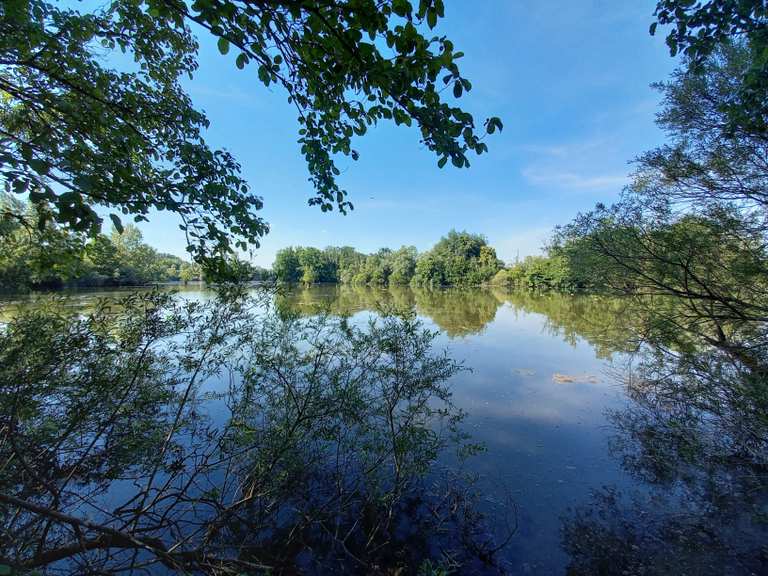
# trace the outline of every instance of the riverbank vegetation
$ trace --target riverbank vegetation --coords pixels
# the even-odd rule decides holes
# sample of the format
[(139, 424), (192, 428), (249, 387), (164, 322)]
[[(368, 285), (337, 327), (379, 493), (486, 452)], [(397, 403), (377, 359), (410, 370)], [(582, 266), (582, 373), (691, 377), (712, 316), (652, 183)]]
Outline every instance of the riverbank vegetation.
[(594, 287), (591, 283), (581, 280), (585, 276), (576, 272), (567, 258), (560, 254), (556, 253), (542, 256), (529, 256), (524, 259), (498, 271), (490, 281), (493, 285), (512, 290), (551, 291), (569, 293), (585, 292)]
[(482, 235), (452, 230), (429, 250), (419, 255), (415, 247), (404, 246), (397, 250), (384, 248), (372, 254), (363, 254), (351, 247), (328, 247), (322, 250), (311, 247), (290, 247), (278, 251), (274, 265), (275, 278), (281, 282), (322, 283), (334, 283), (376, 286), (463, 287), (493, 284), (504, 288), (542, 291), (551, 290), (566, 292), (584, 291), (590, 284), (583, 279), (589, 273), (585, 270), (580, 274), (572, 268), (569, 260), (558, 252), (553, 252), (545, 256), (529, 257), (523, 261), (507, 267), (497, 256), (496, 251)]
[(759, 118), (732, 117), (729, 106), (744, 75), (757, 65), (755, 48), (739, 41), (722, 44), (694, 67), (677, 70), (670, 82), (656, 85), (664, 97), (657, 123), (667, 132), (669, 143), (637, 158), (635, 177), (618, 202), (610, 206), (599, 205), (559, 231), (557, 240), (574, 266), (587, 270), (614, 293), (637, 296), (638, 302), (644, 302), (649, 327), (663, 339), (674, 337), (683, 345), (692, 339), (720, 349), (746, 368), (766, 371), (765, 323), (768, 318), (768, 251), (765, 240), (768, 229), (768, 173), (764, 130), (754, 124)]
[[(94, 237), (76, 233), (49, 220), (42, 223), (39, 216), (42, 206), (26, 205), (9, 195), (0, 193), (0, 293), (21, 293), (33, 290), (55, 290), (65, 288), (140, 286), (162, 283), (184, 283), (199, 281), (216, 281), (222, 279), (197, 263), (158, 251), (144, 242), (140, 231), (134, 224), (112, 230), (109, 235), (99, 234)], [(224, 270), (227, 278), (245, 282), (257, 282), (272, 281), (272, 271), (254, 265), (243, 259), (233, 255), (225, 260)]]
[(0, 292), (22, 292), (34, 289), (54, 289), (66, 287), (83, 287), (141, 285), (162, 282), (200, 280), (202, 276), (200, 266), (173, 255), (161, 253), (143, 242), (141, 233), (135, 226), (129, 225), (120, 232), (114, 229), (110, 235), (102, 234), (90, 238), (60, 226), (41, 214), (45, 207), (24, 204), (6, 194), (0, 194)]
[(495, 248), (489, 245), (484, 236), (453, 230), (441, 239), (429, 250), (420, 255), (414, 246), (404, 246), (397, 250), (384, 248), (372, 254), (362, 254), (352, 247), (328, 247), (322, 250), (314, 247), (289, 247), (278, 251), (273, 270), (276, 280), (283, 282), (308, 284), (319, 283), (333, 283), (374, 286), (463, 287), (491, 285), (510, 290), (553, 291), (568, 293), (599, 292), (601, 288), (591, 270), (578, 265), (570, 255), (573, 249), (565, 250), (557, 246), (547, 248), (545, 255), (527, 257), (522, 261), (507, 265), (498, 258)]
[[(226, 289), (206, 304), (175, 299), (171, 294), (136, 293), (116, 301), (104, 301), (88, 316), (55, 305), (21, 311), (0, 331), (0, 456), (4, 465), (0, 483), (0, 562), (24, 573), (53, 565), (76, 574), (158, 570), (213, 574), (293, 570), (298, 565), (332, 573), (357, 571), (360, 565), (383, 566), (412, 573), (477, 565), (492, 567), (499, 544), (475, 510), (475, 494), (470, 477), (457, 474), (431, 481), (424, 475), (446, 451), (463, 459), (478, 449), (461, 430), (462, 413), (452, 405), (446, 380), (463, 367), (431, 347), (436, 334), (424, 329), (414, 317), (385, 317), (356, 328), (339, 319), (283, 320), (263, 309), (267, 301), (244, 297), (239, 289)], [(228, 373), (228, 386), (216, 377)]]
[[(564, 526), (564, 545), (573, 558), (569, 573), (584, 574), (753, 573), (765, 572), (766, 537), (765, 500), (768, 489), (765, 472), (768, 465), (768, 248), (768, 150), (766, 143), (768, 84), (766, 9), (762, 3), (693, 3), (670, 0), (658, 3), (662, 22), (678, 22), (668, 39), (671, 49), (685, 53), (684, 65), (666, 82), (657, 85), (664, 99), (657, 119), (669, 142), (638, 157), (633, 181), (614, 205), (598, 205), (558, 231), (556, 242), (577, 247), (568, 255), (576, 265), (590, 270), (614, 293), (630, 298), (636, 306), (632, 330), (639, 344), (635, 367), (623, 376), (633, 404), (610, 415), (617, 432), (613, 447), (629, 473), (653, 487), (653, 496), (636, 494), (633, 501), (611, 489), (595, 496), (594, 502), (577, 510)], [(639, 502), (659, 501), (652, 509)]]
[(353, 284), (376, 286), (403, 285), (426, 286), (475, 286), (488, 282), (502, 265), (495, 252), (483, 236), (453, 230), (441, 239), (431, 250), (419, 255), (415, 247), (404, 246), (397, 250), (384, 248), (373, 254), (363, 254), (350, 247), (329, 247), (323, 250), (309, 247), (290, 247), (277, 252), (273, 272), (279, 281), (311, 284), (317, 282)]

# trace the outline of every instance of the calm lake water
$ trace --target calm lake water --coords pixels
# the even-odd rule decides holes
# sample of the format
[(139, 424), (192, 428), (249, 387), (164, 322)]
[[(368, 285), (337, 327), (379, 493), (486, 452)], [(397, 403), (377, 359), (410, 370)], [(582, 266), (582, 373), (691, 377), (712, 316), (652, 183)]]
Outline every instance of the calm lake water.
[[(348, 315), (359, 322), (378, 311), (413, 309), (428, 327), (441, 331), (437, 343), (469, 369), (451, 379), (454, 402), (467, 413), (466, 427), (476, 440), (483, 442), (488, 450), (471, 460), (473, 470), (479, 473), (487, 508), (490, 512), (511, 501), (518, 529), (504, 555), (513, 574), (563, 574), (569, 558), (561, 546), (563, 518), (575, 507), (588, 505), (592, 492), (607, 485), (623, 490), (634, 483), (610, 448), (613, 430), (606, 412), (621, 408), (628, 402), (619, 375), (628, 356), (622, 301), (603, 298), (550, 295), (511, 294), (492, 290), (459, 290), (423, 291), (336, 286), (288, 289), (276, 297), (279, 310), (309, 315), (325, 312)], [(87, 307), (89, 301), (108, 293), (96, 292), (73, 295), (73, 305)], [(182, 288), (181, 297), (207, 299), (211, 294), (200, 288)]]
[(627, 346), (620, 301), (600, 297), (524, 294), (483, 289), (426, 291), (338, 286), (318, 286), (291, 290), (278, 299), (278, 305), (307, 315), (327, 311), (363, 318), (375, 310), (414, 309), (428, 327), (442, 332), (437, 344), (470, 369), (452, 378), (453, 400), (468, 414), (466, 425), (474, 438), (483, 442), (488, 450), (472, 459), (473, 470), (478, 471), (489, 510), (512, 501), (516, 513), (517, 531), (505, 554), (513, 574), (563, 574), (569, 558), (561, 546), (562, 517), (575, 507), (588, 505), (592, 491), (607, 486), (625, 489), (633, 483), (609, 449), (613, 430), (606, 417), (607, 410), (622, 408), (627, 402), (618, 374), (623, 368)]

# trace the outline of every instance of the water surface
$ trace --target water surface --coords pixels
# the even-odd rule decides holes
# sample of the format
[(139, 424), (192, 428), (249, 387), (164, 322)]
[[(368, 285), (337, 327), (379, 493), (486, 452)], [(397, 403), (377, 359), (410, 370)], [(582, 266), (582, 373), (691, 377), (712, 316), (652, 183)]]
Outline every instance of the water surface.
[[(278, 310), (285, 314), (313, 315), (324, 313), (349, 316), (356, 322), (383, 311), (414, 311), (429, 327), (442, 333), (436, 343), (468, 368), (450, 381), (454, 403), (467, 413), (466, 427), (475, 439), (483, 442), (487, 450), (471, 460), (472, 471), (479, 474), (486, 509), (491, 513), (506, 507), (517, 530), (503, 556), (511, 573), (551, 574), (564, 573), (569, 559), (561, 545), (563, 517), (573, 508), (588, 505), (592, 492), (604, 486), (627, 487), (633, 482), (610, 451), (611, 426), (605, 412), (623, 407), (627, 401), (620, 379), (615, 376), (631, 346), (626, 340), (626, 308), (621, 300), (589, 296), (536, 295), (483, 289), (465, 290), (413, 290), (406, 288), (379, 289), (343, 286), (288, 287), (275, 297)], [(108, 292), (83, 292), (72, 295), (71, 305), (86, 309), (98, 298), (123, 294), (123, 290)], [(206, 300), (213, 294), (200, 287), (181, 288), (181, 297)], [(35, 304), (41, 297), (33, 297), (6, 304), (6, 311), (20, 304)]]
[(627, 341), (625, 306), (620, 300), (593, 296), (536, 295), (483, 289), (463, 290), (413, 290), (406, 288), (381, 289), (341, 286), (319, 286), (291, 289), (277, 299), (280, 309), (307, 315), (326, 312), (363, 317), (371, 311), (414, 310), (430, 328), (442, 331), (437, 343), (469, 369), (452, 378), (453, 399), (468, 415), (466, 423), (472, 435), (486, 445), (487, 450), (472, 460), (473, 469), (479, 473), (489, 508), (513, 502), (518, 530), (505, 554), (513, 573), (548, 574), (563, 573), (569, 559), (561, 547), (561, 519), (572, 508), (588, 504), (592, 491), (607, 485), (621, 488), (632, 482), (608, 448), (612, 430), (605, 411), (623, 407), (627, 399), (617, 374), (623, 368), (624, 352), (632, 347)]

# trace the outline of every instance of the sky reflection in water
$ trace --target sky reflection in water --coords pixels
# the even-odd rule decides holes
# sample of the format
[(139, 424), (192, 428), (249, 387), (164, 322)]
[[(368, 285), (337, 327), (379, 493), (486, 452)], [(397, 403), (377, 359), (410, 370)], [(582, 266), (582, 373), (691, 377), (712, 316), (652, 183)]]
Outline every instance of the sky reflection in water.
[(387, 291), (365, 288), (324, 286), (293, 289), (278, 299), (278, 307), (307, 315), (324, 311), (349, 314), (360, 321), (372, 311), (389, 305), (413, 307), (429, 327), (443, 331), (438, 343), (470, 370), (452, 378), (454, 402), (468, 413), (466, 424), (472, 436), (486, 444), (487, 451), (472, 460), (473, 469), (480, 473), (490, 509), (509, 495), (517, 506), (518, 531), (506, 553), (514, 573), (548, 574), (562, 572), (569, 559), (560, 546), (562, 517), (570, 507), (587, 504), (592, 490), (608, 485), (623, 487), (632, 481), (608, 451), (609, 424), (605, 416), (606, 409), (618, 408), (627, 403), (621, 386), (616, 380), (614, 368), (622, 363), (621, 303), (603, 298), (544, 295), (507, 294), (489, 290), (412, 291), (404, 288)]
[[(431, 291), (394, 288), (386, 290), (342, 285), (284, 289), (275, 299), (280, 313), (311, 315), (324, 313), (349, 315), (358, 323), (381, 311), (415, 310), (429, 328), (442, 331), (436, 343), (469, 369), (451, 379), (454, 403), (468, 414), (465, 425), (475, 439), (483, 442), (488, 450), (470, 460), (471, 469), (479, 474), (489, 512), (509, 498), (515, 504), (518, 530), (505, 554), (512, 573), (547, 574), (563, 572), (569, 560), (561, 545), (562, 518), (572, 507), (588, 505), (591, 492), (607, 485), (625, 488), (633, 483), (607, 448), (611, 431), (605, 410), (623, 407), (627, 401), (613, 369), (625, 359), (622, 353), (628, 348), (622, 322), (623, 303), (605, 298), (550, 295), (508, 294), (488, 289)], [(116, 296), (118, 292), (76, 294), (71, 304), (85, 309), (97, 296)], [(214, 294), (193, 286), (179, 290), (184, 298), (207, 300)], [(217, 406), (209, 405), (210, 416), (216, 421)]]

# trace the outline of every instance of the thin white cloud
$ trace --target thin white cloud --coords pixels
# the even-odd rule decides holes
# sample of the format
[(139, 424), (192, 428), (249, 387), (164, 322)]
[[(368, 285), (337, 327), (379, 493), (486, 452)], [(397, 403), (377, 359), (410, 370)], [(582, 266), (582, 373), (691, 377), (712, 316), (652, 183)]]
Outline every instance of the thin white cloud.
[(628, 183), (628, 176), (617, 174), (595, 174), (589, 175), (571, 171), (561, 171), (530, 167), (522, 170), (522, 175), (529, 183), (540, 186), (552, 186), (563, 189), (596, 190), (614, 189), (618, 191)]
[(578, 140), (562, 142), (522, 144), (519, 148), (528, 158), (521, 171), (521, 175), (529, 184), (539, 187), (547, 187), (557, 190), (572, 190), (600, 192), (619, 192), (628, 182), (625, 159), (617, 154), (617, 150), (621, 148), (621, 136), (613, 133), (603, 133)]
[(610, 139), (603, 137), (595, 137), (573, 142), (550, 144), (539, 144), (535, 143), (519, 145), (517, 149), (523, 152), (538, 158), (544, 157), (554, 159), (583, 157), (605, 148), (611, 145)]

